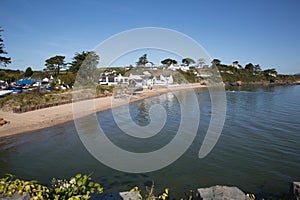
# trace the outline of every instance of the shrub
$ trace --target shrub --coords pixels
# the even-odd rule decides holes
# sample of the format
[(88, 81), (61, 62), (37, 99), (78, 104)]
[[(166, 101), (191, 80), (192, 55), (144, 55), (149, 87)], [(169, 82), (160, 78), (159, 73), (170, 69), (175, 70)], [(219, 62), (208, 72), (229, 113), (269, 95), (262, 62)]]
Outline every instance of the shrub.
[(0, 179), (0, 195), (6, 195), (11, 196), (17, 192), (20, 196), (28, 192), (31, 198), (32, 199), (37, 200), (52, 199), (56, 200), (61, 199), (65, 200), (66, 199), (72, 200), (83, 199), (90, 199), (90, 194), (95, 193), (102, 193), (103, 189), (99, 183), (95, 183), (91, 180), (90, 176), (86, 175), (77, 174), (76, 176), (71, 178), (68, 180), (53, 179), (51, 183), (53, 187), (49, 187), (38, 184), (37, 181), (26, 181), (18, 179), (14, 179), (13, 175), (8, 175), (5, 177)]

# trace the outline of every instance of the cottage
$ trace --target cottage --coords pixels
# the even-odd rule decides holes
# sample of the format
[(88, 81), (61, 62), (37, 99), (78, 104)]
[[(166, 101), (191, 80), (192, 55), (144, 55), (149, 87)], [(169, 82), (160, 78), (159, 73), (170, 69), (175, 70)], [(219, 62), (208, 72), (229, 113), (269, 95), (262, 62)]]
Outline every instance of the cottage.
[(167, 85), (172, 84), (174, 83), (172, 75), (160, 75), (159, 78), (158, 77), (155, 83), (157, 85)]
[(140, 87), (148, 88), (146, 87), (151, 86), (153, 86), (154, 85), (156, 81), (156, 77), (155, 77), (148, 72), (149, 73), (145, 72), (144, 71), (144, 75), (138, 75), (130, 74), (129, 79), (130, 80), (135, 83), (135, 86)]
[(112, 85), (123, 84), (127, 84), (128, 86), (129, 82), (129, 78), (128, 77), (124, 77), (120, 74), (117, 76), (104, 76), (100, 77), (100, 78), (98, 82), (101, 85), (110, 85), (108, 86)]

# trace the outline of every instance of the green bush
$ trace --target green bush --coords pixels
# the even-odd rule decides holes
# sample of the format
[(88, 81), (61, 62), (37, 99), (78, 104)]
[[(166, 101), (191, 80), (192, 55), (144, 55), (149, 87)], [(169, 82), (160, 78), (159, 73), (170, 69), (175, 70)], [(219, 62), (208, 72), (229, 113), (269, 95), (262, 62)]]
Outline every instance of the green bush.
[(17, 192), (20, 196), (28, 192), (32, 200), (37, 200), (52, 199), (56, 200), (60, 199), (64, 200), (68, 199), (69, 200), (75, 200), (88, 199), (90, 198), (90, 194), (95, 193), (102, 193), (103, 189), (100, 184), (92, 181), (90, 176), (86, 175), (78, 174), (74, 177), (72, 177), (68, 180), (53, 179), (51, 183), (52, 187), (49, 187), (38, 184), (37, 181), (26, 181), (18, 179), (14, 179), (13, 175), (8, 175), (5, 177), (0, 179), (0, 195), (6, 195), (11, 196)]

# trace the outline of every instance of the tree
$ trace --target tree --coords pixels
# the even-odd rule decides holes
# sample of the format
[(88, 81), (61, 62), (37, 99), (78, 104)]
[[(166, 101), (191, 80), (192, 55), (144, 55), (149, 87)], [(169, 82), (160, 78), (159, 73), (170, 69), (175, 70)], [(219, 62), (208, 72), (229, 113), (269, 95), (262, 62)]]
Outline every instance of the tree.
[(160, 62), (164, 65), (170, 66), (172, 64), (177, 64), (177, 61), (170, 58), (168, 58), (163, 60)]
[(88, 82), (86, 81), (95, 83), (98, 82), (99, 76), (98, 78), (97, 70), (97, 66), (99, 62), (100, 57), (93, 51), (89, 52), (88, 52), (85, 58), (80, 66), (80, 69), (77, 74), (77, 78), (78, 82), (80, 79), (80, 84), (81, 84)]
[(195, 63), (195, 61), (193, 59), (189, 58), (183, 58), (182, 61), (182, 63), (188, 66), (191, 64)]
[(144, 65), (148, 62), (147, 58), (147, 54), (145, 54), (139, 58), (138, 62), (136, 62), (136, 65), (139, 66), (146, 66)]
[(217, 66), (221, 64), (221, 61), (218, 59), (213, 59), (212, 62), (213, 65)]
[(69, 71), (75, 74), (76, 73), (77, 73), (84, 61), (91, 52), (87, 52), (83, 51), (82, 53), (75, 53), (75, 56), (74, 56), (70, 66)]
[(45, 61), (46, 63), (45, 62), (46, 69), (44, 70), (50, 71), (56, 73), (53, 75), (58, 76), (59, 74), (61, 69), (66, 67), (66, 64), (64, 60), (65, 58), (65, 56), (56, 55), (56, 56), (50, 58)]
[(245, 69), (249, 71), (250, 73), (254, 73), (254, 65), (251, 63), (249, 63), (245, 65)]
[(261, 71), (261, 68), (259, 64), (256, 64), (254, 67), (254, 71), (257, 72)]
[(198, 62), (198, 66), (203, 67), (203, 64), (205, 64), (205, 59), (201, 58), (199, 60), (198, 58), (197, 64)]
[(266, 77), (267, 76), (276, 76), (277, 74), (277, 72), (275, 68), (270, 68), (272, 69), (268, 69), (263, 71)]
[[(8, 57), (1, 56), (3, 54), (7, 54), (7, 53), (4, 49), (3, 39), (1, 37), (2, 36), (0, 33), (0, 63), (2, 66), (6, 67), (7, 64), (11, 63), (11, 59), (12, 58)], [(0, 27), (0, 32), (1, 32), (3, 31)]]
[(33, 75), (33, 71), (31, 67), (27, 67), (27, 69), (25, 71), (24, 76), (27, 77), (31, 77)]

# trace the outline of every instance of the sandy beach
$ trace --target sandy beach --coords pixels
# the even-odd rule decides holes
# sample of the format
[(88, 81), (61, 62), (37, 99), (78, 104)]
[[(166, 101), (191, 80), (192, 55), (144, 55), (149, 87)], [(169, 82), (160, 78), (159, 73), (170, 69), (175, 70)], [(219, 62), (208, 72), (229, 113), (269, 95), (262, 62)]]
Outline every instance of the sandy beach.
[[(49, 127), (67, 122), (74, 120), (73, 115), (73, 104), (77, 104), (79, 105), (85, 103), (95, 103), (95, 109), (91, 110), (87, 110), (81, 115), (84, 116), (96, 112), (104, 111), (111, 108), (111, 103), (113, 96), (109, 96), (107, 97), (99, 98), (95, 99), (87, 100), (80, 102), (73, 103), (56, 106), (33, 111), (22, 113), (5, 112), (0, 109), (0, 117), (4, 119), (9, 122), (0, 128), (0, 138), (12, 135), (20, 134)], [(194, 88), (207, 87), (199, 84), (188, 84), (190, 85), (178, 86), (173, 86), (172, 89), (165, 88), (161, 88), (150, 90), (147, 89), (143, 91), (138, 95), (131, 96), (130, 101), (132, 102), (159, 95), (164, 93), (171, 92), (171, 90), (180, 90), (188, 88)], [(120, 105), (125, 102), (120, 100)]]

